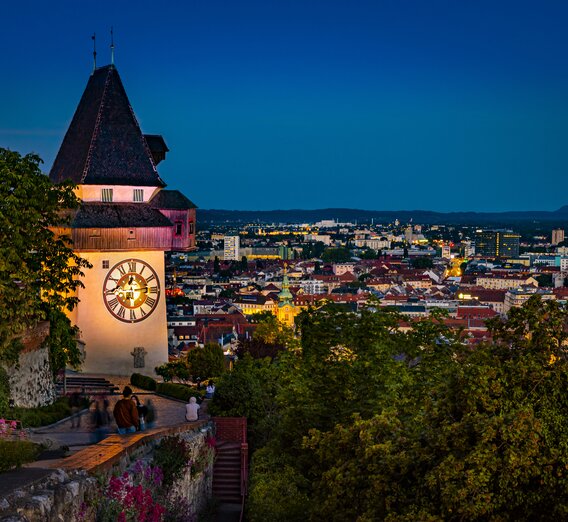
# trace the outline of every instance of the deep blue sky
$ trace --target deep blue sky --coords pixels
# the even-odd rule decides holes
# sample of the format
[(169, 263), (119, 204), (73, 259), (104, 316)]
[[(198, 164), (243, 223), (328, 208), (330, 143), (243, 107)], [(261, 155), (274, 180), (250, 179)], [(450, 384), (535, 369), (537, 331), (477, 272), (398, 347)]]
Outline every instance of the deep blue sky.
[(109, 27), (114, 24), (117, 66), (144, 133), (162, 133), (172, 152), (158, 169), (170, 188), (180, 189), (201, 208), (254, 209), (345, 207), (373, 209), (484, 210), (552, 210), (568, 203), (568, 2), (392, 0), (290, 0), (80, 1), (20, 1), (3, 3), (0, 48), (0, 146), (42, 155), (49, 170), (91, 71), (93, 30), (98, 34), (98, 65), (109, 63)]

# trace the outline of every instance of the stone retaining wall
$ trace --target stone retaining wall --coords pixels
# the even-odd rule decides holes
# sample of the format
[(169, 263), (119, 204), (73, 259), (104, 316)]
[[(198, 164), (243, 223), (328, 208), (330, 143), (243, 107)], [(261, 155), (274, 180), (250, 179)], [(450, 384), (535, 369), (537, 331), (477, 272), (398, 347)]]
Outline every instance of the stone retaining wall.
[(50, 404), (57, 398), (49, 358), (49, 351), (44, 341), (49, 334), (49, 323), (41, 322), (35, 327), (25, 332), (20, 338), (24, 347), (21, 353), (17, 364), (6, 368), (8, 378), (11, 397), (14, 401), (15, 406), (20, 407), (31, 408)]
[[(193, 451), (197, 452), (206, 442), (206, 438), (213, 426), (205, 420), (169, 428), (159, 428), (126, 436), (112, 435), (98, 444), (90, 446), (59, 463), (59, 469), (55, 469), (45, 477), (26, 487), (16, 491), (0, 501), (0, 521), (9, 522), (23, 521), (38, 522), (72, 521), (79, 520), (87, 522), (95, 521), (95, 514), (90, 507), (96, 504), (101, 495), (101, 483), (106, 484), (113, 474), (120, 474), (127, 470), (138, 460), (151, 461), (153, 450), (164, 437), (177, 435), (190, 442)], [(175, 497), (185, 499), (185, 505), (195, 513), (200, 511), (212, 497), (212, 466), (196, 474), (192, 474), (190, 469), (170, 487), (170, 491)]]

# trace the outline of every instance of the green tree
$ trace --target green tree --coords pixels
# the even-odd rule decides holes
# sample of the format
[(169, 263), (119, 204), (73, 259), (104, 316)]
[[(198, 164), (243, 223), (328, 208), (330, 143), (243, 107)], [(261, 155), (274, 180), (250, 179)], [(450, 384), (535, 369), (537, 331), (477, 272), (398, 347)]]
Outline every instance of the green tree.
[(363, 259), (370, 260), (377, 259), (377, 253), (374, 249), (369, 248), (365, 250), (360, 254), (360, 258)]
[(194, 379), (200, 376), (201, 380), (219, 376), (225, 371), (225, 362), (223, 350), (219, 344), (215, 343), (208, 343), (202, 348), (198, 348), (193, 350), (188, 353), (187, 360), (191, 373)]
[(52, 320), (52, 334), (50, 339), (51, 361), (58, 365), (54, 371), (68, 363), (75, 364), (80, 359), (73, 337), (76, 331), (63, 314), (63, 310), (72, 310), (77, 303), (74, 291), (83, 286), (79, 278), (90, 264), (73, 252), (69, 237), (63, 233), (72, 209), (76, 208), (79, 203), (73, 191), (74, 187), (71, 183), (53, 184), (40, 170), (41, 159), (33, 154), (22, 156), (16, 152), (0, 148), (0, 353), (14, 353), (13, 339), (27, 328), (42, 320)]
[(247, 257), (243, 255), (241, 261), (241, 265), (240, 267), (242, 271), (247, 271), (248, 269), (248, 262)]
[(324, 262), (346, 262), (351, 260), (351, 254), (348, 248), (327, 248), (323, 253), (321, 257)]
[(416, 269), (422, 269), (431, 268), (435, 265), (433, 265), (433, 261), (430, 257), (426, 256), (420, 256), (412, 259), (411, 262), (412, 267)]

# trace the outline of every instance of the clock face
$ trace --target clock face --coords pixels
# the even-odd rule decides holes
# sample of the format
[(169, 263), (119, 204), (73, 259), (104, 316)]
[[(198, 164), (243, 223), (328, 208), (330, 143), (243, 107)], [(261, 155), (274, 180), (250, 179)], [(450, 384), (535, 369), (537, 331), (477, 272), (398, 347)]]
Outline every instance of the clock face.
[(109, 312), (120, 321), (132, 323), (144, 320), (153, 312), (159, 301), (160, 290), (158, 276), (149, 264), (138, 259), (128, 259), (118, 263), (110, 269), (104, 281), (103, 288), (103, 298)]

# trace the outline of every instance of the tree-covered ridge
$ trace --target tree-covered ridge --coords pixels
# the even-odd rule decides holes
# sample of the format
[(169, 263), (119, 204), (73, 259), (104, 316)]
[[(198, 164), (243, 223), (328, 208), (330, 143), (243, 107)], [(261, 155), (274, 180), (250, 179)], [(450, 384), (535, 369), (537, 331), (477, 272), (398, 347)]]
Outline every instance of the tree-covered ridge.
[(54, 230), (65, 225), (65, 212), (79, 205), (71, 183), (54, 184), (40, 170), (41, 159), (33, 154), (22, 156), (16, 152), (0, 148), (0, 356), (13, 352), (13, 340), (26, 329), (43, 320), (51, 320), (51, 354), (55, 369), (64, 367), (66, 363), (75, 364), (79, 361), (74, 339), (75, 330), (65, 316), (64, 310), (71, 310), (78, 303), (74, 293), (77, 287), (83, 285), (79, 279), (83, 269), (88, 268), (89, 264), (73, 252), (68, 236), (56, 235)]
[(522, 308), (512, 309), (507, 320), (493, 320), (489, 326), (494, 341), (471, 348), (436, 319), (419, 321), (408, 334), (398, 331), (398, 316), (381, 310), (350, 314), (327, 307), (302, 314), (300, 325), (300, 349), (286, 351), (272, 362), (245, 357), (218, 385), (218, 394), (211, 405), (214, 411), (248, 416), (254, 448), (249, 504), (250, 520), (425, 521), (460, 520), (544, 520), (568, 518), (568, 429), (566, 425), (568, 365), (565, 349), (567, 313), (562, 305), (534, 297)]

